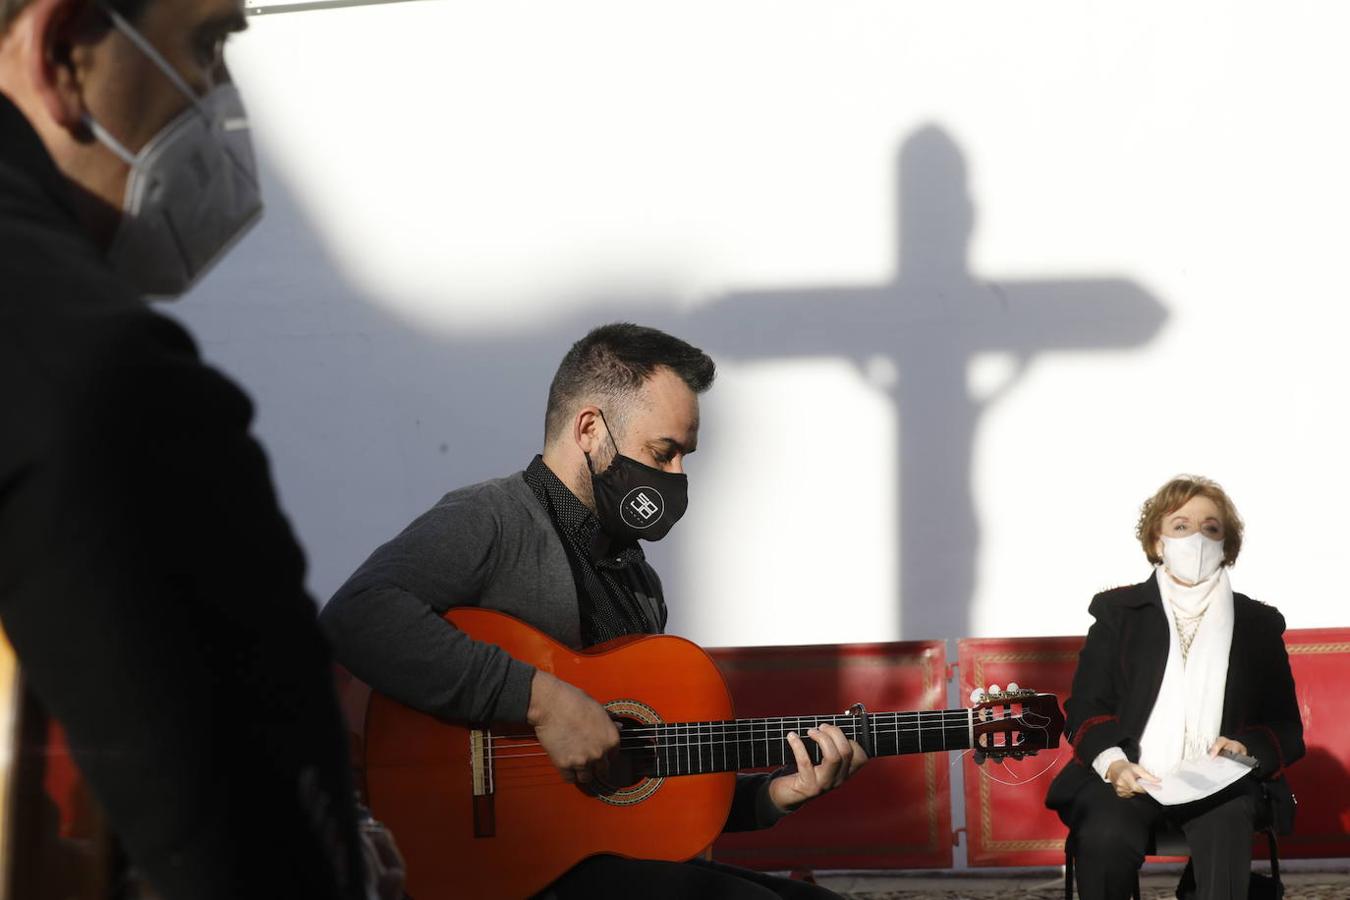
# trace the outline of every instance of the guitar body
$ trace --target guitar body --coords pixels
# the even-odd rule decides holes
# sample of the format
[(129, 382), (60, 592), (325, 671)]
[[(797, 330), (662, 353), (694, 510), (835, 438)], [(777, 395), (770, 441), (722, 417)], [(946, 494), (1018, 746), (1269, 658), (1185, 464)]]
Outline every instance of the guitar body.
[[(390, 828), (408, 862), (407, 892), (416, 899), (526, 897), (540, 890), (586, 856), (607, 853), (636, 858), (685, 860), (703, 851), (720, 833), (730, 807), (736, 774), (727, 772), (671, 778), (637, 777), (633, 783), (592, 791), (563, 781), (527, 726), (494, 726), (485, 738), (486, 726), (446, 723), (375, 693), (371, 695), (365, 721), (364, 778), (372, 813)], [(730, 696), (714, 663), (698, 646), (677, 637), (655, 636), (622, 639), (584, 652), (571, 650), (509, 616), (481, 609), (459, 607), (446, 617), (474, 639), (489, 642), (581, 689), (610, 709), (612, 715), (637, 728), (641, 723), (729, 719), (733, 714)], [(475, 797), (475, 729), (486, 746), (491, 741), (492, 763), (479, 767), (478, 793)]]

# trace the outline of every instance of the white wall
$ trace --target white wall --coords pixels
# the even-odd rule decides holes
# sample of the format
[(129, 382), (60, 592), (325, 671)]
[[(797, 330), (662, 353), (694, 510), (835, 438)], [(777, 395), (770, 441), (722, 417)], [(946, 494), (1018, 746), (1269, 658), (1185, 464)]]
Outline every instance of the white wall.
[(369, 552), (449, 488), (522, 467), (538, 447), (546, 383), (565, 348), (592, 325), (621, 317), (665, 327), (712, 351), (722, 372), (706, 403), (687, 519), (651, 553), (667, 582), (673, 629), (712, 645), (1083, 632), (1091, 593), (1148, 574), (1131, 532), (1139, 502), (1174, 472), (1206, 472), (1229, 488), (1250, 524), (1235, 587), (1280, 606), (1293, 626), (1348, 625), (1339, 549), (1350, 495), (1342, 391), (1348, 380), (1345, 243), (1350, 135), (1343, 110), (1350, 11), (1325, 2), (897, 2), (893, 0), (689, 0), (678, 4), (427, 1), (258, 17), (230, 51), (267, 173), (268, 218), (195, 293), (175, 307), (213, 359), (251, 390), (284, 501), (311, 556), (314, 593), (325, 599)]

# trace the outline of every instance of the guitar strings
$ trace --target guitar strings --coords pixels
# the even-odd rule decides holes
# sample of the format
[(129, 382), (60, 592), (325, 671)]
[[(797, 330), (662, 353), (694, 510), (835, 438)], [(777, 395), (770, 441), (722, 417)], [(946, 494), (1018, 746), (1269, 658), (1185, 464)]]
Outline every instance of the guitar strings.
[[(802, 722), (813, 725), (834, 724), (841, 727), (855, 727), (857, 723), (855, 716), (817, 716), (778, 717), (748, 720), (721, 720), (623, 725), (622, 735), (643, 736), (651, 732), (660, 733), (683, 729), (687, 731), (701, 729), (711, 733), (716, 732), (770, 730), (782, 729), (790, 722), (796, 723), (796, 727), (801, 727)], [(874, 730), (912, 728), (931, 730), (951, 727), (955, 724), (969, 722), (969, 716), (966, 710), (936, 710), (922, 713), (928, 720), (918, 718), (918, 714), (893, 714), (893, 715), (915, 715), (914, 727), (899, 721), (890, 722), (878, 721), (873, 713), (872, 725)], [(938, 723), (934, 723), (933, 717), (942, 715)], [(997, 721), (1010, 717), (1005, 716), (987, 721)]]
[[(496, 774), (494, 781), (516, 787), (529, 786), (526, 781), (533, 778), (539, 782), (538, 786), (551, 786), (564, 782), (556, 781), (551, 777), (557, 770), (551, 763), (543, 764), (529, 764), (504, 768)], [(1054, 756), (1048, 759), (1043, 767), (1033, 775), (1022, 777), (1009, 766), (1010, 760), (1005, 757), (993, 761), (1015, 780), (1000, 779), (983, 765), (978, 770), (980, 776), (1001, 785), (1009, 787), (1022, 787), (1044, 777), (1055, 769), (1063, 750), (1057, 750)], [(954, 754), (950, 765), (955, 766), (974, 750), (968, 749), (960, 751), (948, 751)], [(506, 758), (516, 760), (528, 757), (542, 759), (548, 757), (544, 752)], [(640, 777), (653, 777), (655, 773), (643, 772)]]
[[(661, 741), (661, 739), (620, 742), (619, 749), (649, 753), (654, 760), (659, 752), (667, 754), (673, 750), (678, 762), (679, 750), (697, 748), (702, 761), (704, 748), (711, 748), (709, 763), (715, 765), (718, 744), (710, 739), (714, 736), (710, 733), (674, 734), (676, 738), (684, 737), (690, 740)], [(543, 746), (536, 738), (504, 736), (493, 736), (490, 742), (493, 762), (545, 758), (548, 754), (541, 752), (520, 752)], [(746, 743), (755, 751), (761, 742), (767, 743), (776, 739), (777, 749), (781, 749), (785, 735), (781, 731), (776, 734), (765, 730), (762, 734), (753, 732), (747, 737), (744, 731), (737, 732), (741, 740), (721, 742), (724, 760), (729, 758), (730, 746), (739, 746)], [(899, 735), (919, 735), (928, 732), (947, 729), (931, 725), (907, 728), (893, 723), (873, 729), (874, 736), (883, 737), (895, 736), (898, 741)], [(986, 753), (1005, 753), (1015, 751), (1020, 745), (994, 744), (985, 749)], [(1046, 733), (1045, 726), (1031, 721), (1018, 730)], [(842, 730), (851, 738), (857, 738), (856, 722), (844, 722)], [(1038, 719), (1047, 724), (1049, 719), (1026, 711), (1023, 719)], [(968, 718), (962, 714), (960, 724), (968, 724)], [(653, 730), (663, 726), (655, 726), (645, 730)], [(788, 717), (797, 722), (799, 717)]]
[[(745, 727), (772, 727), (771, 723), (801, 722), (806, 721), (823, 724), (849, 725), (857, 723), (857, 717), (851, 714), (840, 714), (770, 717), (747, 719), (717, 720), (689, 722), (661, 723), (625, 727), (626, 731), (637, 732), (682, 727), (714, 727), (723, 729)], [(969, 719), (970, 709), (945, 709), (892, 713), (867, 713), (871, 722), (879, 727), (893, 727), (901, 724), (903, 719), (910, 717), (921, 725), (925, 725), (923, 717), (930, 719), (941, 715), (943, 721), (965, 721)]]
[[(1010, 787), (1022, 787), (1044, 776), (1054, 769), (1063, 750), (1057, 750), (1055, 754), (1041, 770), (1034, 775), (1015, 781), (1004, 781), (993, 775), (987, 768), (981, 767), (979, 771), (982, 777), (986, 778), (998, 784)], [(1000, 767), (1011, 775), (1015, 774), (1008, 766), (1008, 759), (996, 760)]]
[[(1040, 771), (1030, 777), (1014, 781), (1004, 781), (992, 775), (988, 768), (981, 766), (979, 772), (981, 776), (1001, 785), (1012, 787), (1019, 787), (1030, 783), (1044, 776), (1054, 769), (1063, 751), (1060, 747)], [(1046, 735), (1048, 742), (1048, 718), (1041, 716), (1036, 716), (1045, 722), (1040, 725), (1030, 725), (1024, 730), (1031, 731), (1038, 731)], [(1002, 756), (994, 761), (1005, 771), (1012, 775), (1016, 774), (1009, 768), (1007, 756)], [(958, 759), (962, 758), (969, 753), (973, 753), (975, 749), (969, 749), (958, 755)]]
[[(716, 731), (711, 729), (701, 730), (696, 725), (663, 726), (642, 730), (655, 732), (649, 736), (633, 734), (633, 730), (626, 729), (622, 732), (618, 748), (630, 750), (708, 747), (720, 744), (753, 744), (771, 740), (785, 741), (788, 731), (806, 732), (810, 727), (816, 727), (812, 720), (805, 720), (793, 728), (742, 730), (727, 728)], [(965, 728), (969, 722), (964, 718), (942, 725), (927, 724), (915, 727), (875, 726), (869, 730), (874, 737), (930, 734), (937, 732), (945, 733), (957, 727)], [(543, 746), (536, 738), (506, 735), (492, 735), (489, 742), (495, 752), (500, 746), (509, 749)], [(857, 725), (842, 722), (839, 726), (849, 738), (858, 738)], [(500, 754), (495, 758), (506, 758)]]
[[(621, 730), (620, 747), (626, 749), (638, 749), (655, 746), (651, 741), (661, 741), (660, 747), (708, 746), (717, 739), (725, 743), (750, 743), (775, 737), (785, 739), (787, 730), (802, 732), (823, 724), (834, 724), (855, 739), (859, 728), (853, 717), (827, 723), (828, 717), (778, 717), (774, 719), (755, 720), (752, 725), (737, 724), (736, 720), (707, 722), (671, 723), (625, 727)], [(961, 711), (932, 711), (943, 715), (941, 719), (918, 720), (913, 724), (898, 722), (873, 722), (870, 730), (873, 735), (895, 735), (946, 732), (958, 727), (968, 727), (971, 723), (968, 713)], [(504, 744), (513, 747), (539, 746), (539, 740), (525, 736), (490, 735), (491, 745)], [(972, 723), (977, 727), (997, 722), (1010, 721), (1018, 717), (1006, 715)], [(1023, 720), (1033, 717), (1048, 724), (1048, 718), (1029, 712), (1022, 715)], [(1028, 722), (1022, 730), (1045, 730), (1032, 722)], [(796, 723), (793, 727), (787, 727), (788, 722)]]
[[(496, 775), (497, 780), (515, 781), (510, 776), (538, 777), (531, 773), (557, 771), (551, 762), (545, 763), (526, 763), (514, 766), (504, 766)], [(493, 753), (491, 760), (494, 764), (530, 759), (537, 760), (547, 759), (548, 754), (544, 752), (521, 753), (517, 752)], [(1052, 768), (1058, 760), (1060, 751), (1056, 755), (1042, 771), (1020, 782), (1006, 782), (989, 775), (988, 770), (981, 768), (982, 774), (1001, 784), (1012, 786), (1029, 782), (1041, 777)], [(642, 744), (637, 749), (650, 750), (654, 760), (657, 750), (673, 749), (683, 747), (705, 747), (711, 745), (699, 743), (660, 745)], [(988, 754), (999, 754), (998, 762), (1008, 772), (1006, 754), (1015, 750), (1016, 746), (994, 745), (983, 751)], [(542, 746), (536, 741), (521, 740), (512, 747), (522, 749), (532, 746)], [(968, 754), (975, 752), (972, 747), (959, 752), (953, 760), (952, 765)], [(1048, 732), (1044, 726), (1029, 725), (1024, 731)], [(1030, 755), (1035, 755), (1037, 751), (1024, 751)], [(715, 763), (715, 753), (711, 761)]]

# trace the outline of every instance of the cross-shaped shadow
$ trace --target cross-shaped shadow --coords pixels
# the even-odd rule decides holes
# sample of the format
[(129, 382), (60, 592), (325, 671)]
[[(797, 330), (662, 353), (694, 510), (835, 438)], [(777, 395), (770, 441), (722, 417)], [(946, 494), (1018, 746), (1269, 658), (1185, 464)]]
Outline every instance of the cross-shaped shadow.
[[(975, 219), (963, 155), (950, 135), (933, 125), (913, 133), (902, 145), (898, 163), (899, 266), (894, 281), (874, 287), (827, 287), (729, 294), (689, 315), (682, 334), (718, 356), (750, 361), (809, 356), (842, 356), (866, 370), (887, 359), (895, 376), (887, 387), (899, 421), (898, 478), (901, 633), (907, 639), (967, 636), (980, 546), (980, 529), (972, 483), (972, 457), (979, 417), (1019, 382), (1036, 356), (1054, 351), (1121, 350), (1144, 345), (1158, 333), (1168, 314), (1158, 300), (1135, 283), (1122, 279), (1018, 281), (980, 277), (969, 271), (968, 246)], [(990, 352), (1007, 356), (1008, 375), (989, 391), (978, 393), (969, 385), (972, 361)]]

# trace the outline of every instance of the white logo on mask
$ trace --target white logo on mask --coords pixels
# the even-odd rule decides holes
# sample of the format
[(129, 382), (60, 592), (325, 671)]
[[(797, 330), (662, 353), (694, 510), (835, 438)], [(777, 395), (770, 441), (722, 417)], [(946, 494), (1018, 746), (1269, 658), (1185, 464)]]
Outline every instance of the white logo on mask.
[(660, 493), (649, 487), (640, 487), (632, 490), (624, 499), (622, 506), (623, 518), (629, 526), (640, 529), (647, 527), (659, 518), (664, 508), (664, 501)]

